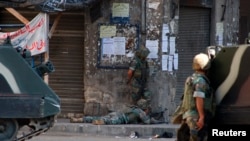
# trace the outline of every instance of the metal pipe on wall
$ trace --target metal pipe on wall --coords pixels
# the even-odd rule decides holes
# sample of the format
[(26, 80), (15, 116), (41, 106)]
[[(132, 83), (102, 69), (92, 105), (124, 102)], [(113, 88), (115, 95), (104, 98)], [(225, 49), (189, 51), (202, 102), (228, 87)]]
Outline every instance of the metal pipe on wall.
[(142, 10), (141, 15), (141, 32), (142, 34), (146, 34), (146, 0), (141, 0), (141, 12)]

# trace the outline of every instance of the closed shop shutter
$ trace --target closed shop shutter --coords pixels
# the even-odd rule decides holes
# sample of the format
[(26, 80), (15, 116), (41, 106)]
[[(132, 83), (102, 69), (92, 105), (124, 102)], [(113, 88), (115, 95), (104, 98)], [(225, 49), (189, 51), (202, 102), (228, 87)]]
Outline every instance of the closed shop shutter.
[(177, 74), (177, 84), (175, 100), (178, 104), (179, 102), (184, 90), (184, 84), (187, 76), (191, 75), (193, 73), (192, 66), (192, 62), (193, 58), (197, 53), (204, 52), (206, 51), (206, 47), (210, 45), (210, 9), (206, 8), (183, 7), (180, 7), (179, 29), (179, 37), (177, 43), (177, 48), (179, 56), (179, 66)]
[[(83, 66), (84, 58), (83, 54), (84, 44), (84, 15), (78, 12), (76, 13), (72, 13), (63, 12), (60, 19), (55, 31), (49, 43), (50, 48), (49, 52), (50, 56), (50, 59), (55, 67), (55, 72), (50, 75), (49, 80), (49, 84), (56, 93), (60, 96), (61, 100), (62, 111), (61, 114), (65, 115), (69, 113), (83, 113), (84, 92), (83, 89)], [(56, 18), (57, 14), (50, 14), (50, 23), (52, 24)]]

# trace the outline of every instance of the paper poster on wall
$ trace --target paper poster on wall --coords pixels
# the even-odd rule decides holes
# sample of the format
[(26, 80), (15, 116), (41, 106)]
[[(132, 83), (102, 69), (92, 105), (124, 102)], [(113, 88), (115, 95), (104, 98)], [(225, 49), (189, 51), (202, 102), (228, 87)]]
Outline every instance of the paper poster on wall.
[(170, 56), (169, 54), (168, 59), (168, 71), (171, 71), (169, 72), (173, 71), (173, 56)]
[(223, 22), (219, 22), (217, 23), (216, 24), (216, 35), (217, 45), (221, 45), (222, 47), (223, 43), (223, 33), (224, 31), (223, 26)]
[(116, 26), (111, 26), (103, 25), (101, 26), (100, 27), (100, 38), (104, 38), (117, 36), (116, 35), (116, 29), (117, 31)]
[(169, 28), (168, 24), (163, 24), (162, 33), (162, 40), (168, 40)]
[(115, 37), (111, 38), (102, 38), (102, 59), (104, 59), (111, 56), (112, 55), (125, 55), (125, 37)]
[(176, 45), (175, 42), (176, 37), (170, 37), (170, 42), (169, 40), (170, 44), (170, 50), (169, 54), (173, 55), (175, 53), (175, 49)]
[(174, 70), (178, 70), (178, 54), (176, 52), (173, 57), (174, 61)]
[(125, 37), (114, 37), (114, 55), (125, 55)]
[(169, 28), (168, 24), (163, 24), (162, 35), (162, 52), (168, 52), (168, 43), (169, 41), (168, 40)]
[(162, 43), (162, 52), (163, 52), (167, 53), (168, 51), (168, 42), (169, 44), (168, 40), (163, 40)]
[(154, 9), (157, 10), (160, 4), (160, 2), (150, 2), (149, 1), (148, 6), (150, 9)]
[(150, 53), (148, 56), (148, 58), (158, 58), (158, 44), (159, 44), (158, 40), (146, 40), (146, 47), (149, 49)]
[(216, 36), (218, 37), (216, 38), (217, 42), (218, 45), (223, 46), (223, 35), (221, 34)]
[(114, 54), (114, 38), (103, 38), (102, 41), (102, 54), (105, 55), (109, 55)]
[(98, 51), (98, 58), (97, 67), (102, 68), (112, 68), (110, 69), (122, 68), (127, 69), (129, 65), (129, 62), (133, 59), (134, 53), (134, 52), (139, 46), (139, 37), (138, 33), (139, 29), (138, 25), (122, 24), (100, 24), (99, 26), (99, 30)]
[(129, 3), (113, 3), (112, 8), (112, 12), (111, 23), (128, 23), (129, 21)]
[(129, 17), (129, 3), (113, 3), (112, 10), (112, 16), (115, 17)]
[(167, 65), (168, 67), (168, 55), (162, 55), (162, 71), (167, 71), (168, 70)]

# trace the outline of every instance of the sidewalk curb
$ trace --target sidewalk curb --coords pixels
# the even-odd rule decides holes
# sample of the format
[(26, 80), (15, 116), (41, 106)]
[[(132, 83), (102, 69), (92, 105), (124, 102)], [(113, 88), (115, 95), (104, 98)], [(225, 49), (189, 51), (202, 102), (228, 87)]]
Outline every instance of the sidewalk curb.
[(135, 132), (139, 133), (139, 136), (147, 137), (161, 134), (165, 132), (169, 132), (173, 133), (173, 137), (176, 137), (176, 132), (179, 127), (179, 125), (167, 124), (152, 124), (148, 125), (134, 124), (113, 125), (95, 125), (87, 123), (72, 123), (62, 122), (58, 121), (50, 130), (50, 132), (61, 132), (74, 133), (78, 133), (92, 135), (96, 135), (115, 136), (128, 136), (132, 133), (130, 132)]

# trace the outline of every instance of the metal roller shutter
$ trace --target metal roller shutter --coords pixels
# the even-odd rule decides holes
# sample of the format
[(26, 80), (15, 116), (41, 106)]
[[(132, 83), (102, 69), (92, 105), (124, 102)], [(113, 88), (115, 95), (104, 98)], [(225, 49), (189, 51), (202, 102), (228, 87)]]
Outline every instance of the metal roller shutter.
[[(62, 106), (62, 115), (65, 115), (69, 113), (83, 113), (84, 94), (83, 87), (83, 63), (84, 59), (83, 55), (84, 43), (84, 15), (80, 13), (70, 13), (64, 12), (61, 16), (60, 20), (52, 37), (50, 40), (50, 60), (52, 61), (56, 71), (50, 75), (49, 84), (61, 98)], [(50, 23), (52, 24), (57, 15), (52, 13), (50, 16)]]
[(192, 66), (192, 62), (193, 58), (196, 54), (201, 52), (205, 52), (206, 47), (210, 45), (210, 9), (204, 8), (185, 7), (181, 7), (180, 9), (179, 28), (179, 38), (177, 44), (177, 48), (179, 56), (179, 68), (177, 74), (177, 84), (175, 100), (177, 103), (179, 102), (184, 90), (184, 84), (187, 76), (191, 75), (193, 73)]

